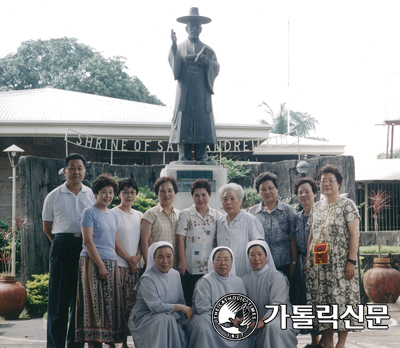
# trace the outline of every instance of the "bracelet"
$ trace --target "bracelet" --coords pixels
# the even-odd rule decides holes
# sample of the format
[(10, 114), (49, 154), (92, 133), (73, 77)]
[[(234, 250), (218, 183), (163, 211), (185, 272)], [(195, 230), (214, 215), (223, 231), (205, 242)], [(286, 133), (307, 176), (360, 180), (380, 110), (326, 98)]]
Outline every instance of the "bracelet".
[(347, 258), (347, 262), (349, 262), (353, 264), (354, 265), (356, 265), (356, 260), (348, 259)]

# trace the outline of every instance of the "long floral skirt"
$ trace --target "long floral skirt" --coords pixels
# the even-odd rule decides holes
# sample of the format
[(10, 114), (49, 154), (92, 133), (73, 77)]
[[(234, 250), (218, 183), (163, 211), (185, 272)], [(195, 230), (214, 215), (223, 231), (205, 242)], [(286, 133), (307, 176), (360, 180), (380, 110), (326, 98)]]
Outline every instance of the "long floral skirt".
[(103, 260), (108, 273), (108, 280), (98, 280), (99, 270), (97, 265), (88, 257), (80, 257), (79, 268), (76, 313), (76, 323), (75, 338), (76, 342), (94, 342), (115, 343), (122, 342), (126, 337), (126, 325), (122, 299), (122, 294), (119, 288), (118, 269), (116, 261), (110, 260)]
[(136, 302), (135, 290), (134, 289), (139, 279), (139, 273), (132, 273), (129, 267), (118, 267), (119, 273), (119, 287), (122, 294), (122, 307), (124, 311), (126, 327), (126, 335), (129, 336), (131, 335), (129, 329), (127, 325), (130, 314), (132, 309)]

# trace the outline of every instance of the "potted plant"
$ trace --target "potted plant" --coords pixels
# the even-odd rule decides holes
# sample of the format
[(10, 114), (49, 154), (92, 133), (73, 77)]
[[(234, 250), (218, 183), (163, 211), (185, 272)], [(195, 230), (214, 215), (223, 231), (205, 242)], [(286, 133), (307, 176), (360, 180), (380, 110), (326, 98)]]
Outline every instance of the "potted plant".
[(389, 202), (391, 197), (384, 189), (379, 189), (376, 193), (371, 189), (369, 196), (369, 207), (373, 213), (375, 235), (378, 246), (378, 258), (374, 258), (374, 267), (366, 272), (363, 280), (365, 291), (371, 301), (375, 303), (395, 303), (400, 295), (400, 273), (391, 267), (390, 262), (390, 258), (382, 258), (381, 247), (381, 242), (378, 231), (379, 231), (379, 221), (382, 217), (382, 212), (389, 208)]
[[(0, 236), (3, 240), (3, 245), (0, 249), (1, 277), (0, 278), (0, 316), (3, 316), (7, 319), (17, 319), (24, 308), (25, 307), (27, 294), (25, 288), (18, 282), (16, 282), (15, 274), (12, 274), (12, 249), (11, 245), (12, 233), (12, 228), (0, 228)], [(16, 227), (15, 230), (16, 237), (19, 237), (21, 228), (25, 227), (25, 223), (22, 216), (14, 221)]]

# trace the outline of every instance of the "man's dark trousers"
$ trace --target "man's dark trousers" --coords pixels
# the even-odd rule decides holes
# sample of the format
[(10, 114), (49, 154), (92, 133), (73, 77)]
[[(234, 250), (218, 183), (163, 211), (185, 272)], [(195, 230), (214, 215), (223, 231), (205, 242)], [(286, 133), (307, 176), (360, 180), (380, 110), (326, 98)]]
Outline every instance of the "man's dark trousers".
[[(50, 269), (47, 324), (47, 347), (52, 348), (65, 348), (65, 342), (67, 337), (67, 348), (80, 347), (84, 345), (75, 343), (75, 315), (79, 259), (82, 248), (82, 237), (76, 237), (71, 233), (63, 233), (55, 235), (51, 245), (50, 254)], [(68, 325), (68, 314), (69, 316), (69, 328)]]

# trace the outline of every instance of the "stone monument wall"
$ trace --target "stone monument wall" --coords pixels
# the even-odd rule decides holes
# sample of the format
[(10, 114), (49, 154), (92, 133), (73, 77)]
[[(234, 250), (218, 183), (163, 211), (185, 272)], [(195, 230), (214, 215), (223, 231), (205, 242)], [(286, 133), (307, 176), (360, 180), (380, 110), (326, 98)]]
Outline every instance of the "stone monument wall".
[[(34, 157), (34, 155), (20, 158), (19, 167), (19, 176), (21, 191), (21, 212), (26, 218), (27, 226), (21, 234), (22, 282), (25, 284), (32, 274), (41, 274), (49, 271), (49, 255), (50, 243), (42, 229), (42, 209), (45, 198), (49, 192), (63, 183), (63, 175), (58, 175), (59, 170), (64, 167), (64, 161), (56, 159)], [(97, 176), (103, 173), (109, 173), (113, 175), (117, 175), (119, 178), (132, 177), (137, 181), (138, 185), (153, 187), (156, 179), (158, 178), (163, 165), (142, 166), (132, 165), (110, 165), (106, 163), (93, 163), (89, 162), (86, 175), (86, 179), (93, 182)]]
[[(271, 172), (277, 175), (279, 179), (279, 196), (285, 198), (293, 194), (293, 188), (294, 184), (299, 177), (296, 167), (298, 160), (287, 160), (289, 161), (249, 163), (244, 167), (252, 169), (246, 178), (235, 180), (235, 182), (245, 187), (253, 186), (254, 180), (260, 173), (267, 171)], [(328, 164), (335, 165), (339, 167), (344, 178), (340, 193), (348, 193), (348, 197), (356, 202), (355, 168), (354, 158), (351, 156), (334, 156), (330, 157), (320, 157), (305, 160), (309, 163), (310, 167), (309, 171), (306, 175), (315, 179), (320, 168)], [(360, 202), (355, 203), (359, 204)]]
[[(58, 175), (59, 170), (64, 166), (63, 160), (27, 156), (20, 159), (19, 168), (19, 179), (21, 191), (20, 199), (21, 203), (20, 209), (27, 222), (27, 228), (21, 233), (22, 273), (22, 280), (24, 285), (32, 274), (39, 274), (48, 272), (49, 266), (49, 255), (50, 243), (42, 229), (42, 219), (41, 215), (44, 199), (51, 190), (63, 183), (63, 176)], [(106, 163), (88, 163), (86, 179), (93, 181), (99, 174), (107, 172), (120, 178), (133, 176), (139, 185), (153, 187), (155, 181), (160, 175), (163, 165), (143, 166), (131, 165), (133, 166), (110, 165)], [(250, 163), (245, 165), (251, 169), (251, 173), (243, 180), (237, 182), (244, 186), (252, 186), (255, 177), (264, 171), (271, 171), (278, 175), (280, 180), (279, 191), (280, 196), (285, 198), (292, 194), (293, 185), (299, 176), (296, 170), (296, 160), (271, 163)], [(341, 193), (348, 192), (351, 199), (356, 199), (355, 190), (354, 161), (353, 157), (347, 156), (313, 158), (306, 161), (311, 165), (308, 175), (315, 178), (319, 169), (328, 163), (338, 165), (341, 169), (344, 176), (344, 181)]]

